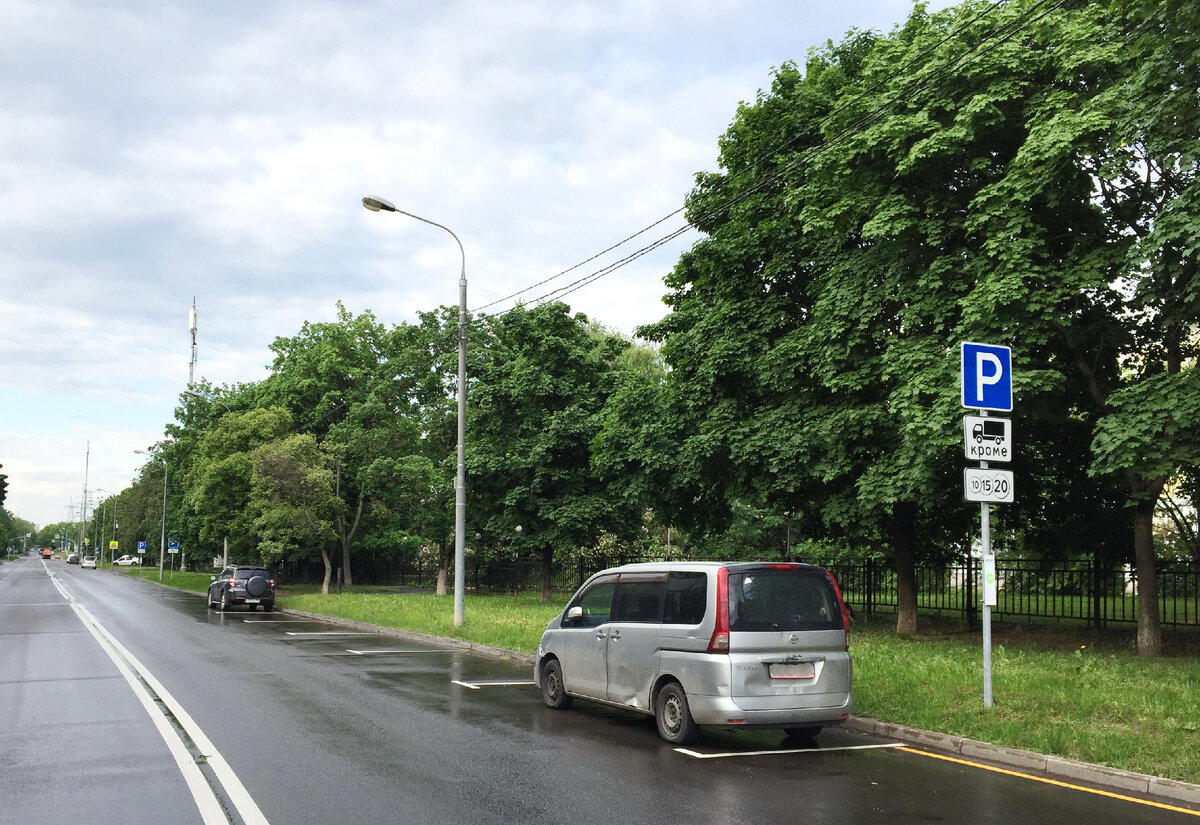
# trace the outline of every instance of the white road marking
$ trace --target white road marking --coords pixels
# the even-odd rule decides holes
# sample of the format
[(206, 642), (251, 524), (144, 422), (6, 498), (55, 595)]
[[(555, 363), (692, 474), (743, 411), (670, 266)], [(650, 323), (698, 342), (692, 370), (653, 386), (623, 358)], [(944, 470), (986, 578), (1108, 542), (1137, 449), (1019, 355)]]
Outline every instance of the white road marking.
[(347, 649), (347, 653), (358, 655), (406, 654), (427, 654), (436, 653), (453, 652), (457, 649), (451, 648), (440, 648), (438, 649), (368, 649), (364, 650), (354, 649)]
[(697, 759), (711, 759), (756, 756), (765, 756), (804, 753), (817, 753), (821, 754), (844, 751), (898, 748), (906, 746), (902, 743), (885, 743), (881, 744), (858, 745), (854, 746), (770, 750), (758, 751), (715, 753), (703, 753), (684, 748), (675, 748), (675, 752)]
[(205, 825), (228, 825), (229, 821), (213, 790), (183, 742), (151, 695), (151, 690), (167, 708), (178, 724), (201, 752), (245, 825), (271, 825), (226, 760), (182, 706), (135, 656), (116, 640), (108, 630), (59, 583), (55, 575), (50, 573), (51, 582), (68, 601), (82, 622), (116, 666), (133, 690), (172, 754), (191, 792)]
[(530, 686), (535, 684), (533, 680), (495, 681), (486, 681), (468, 682), (460, 680), (451, 680), (451, 683), (472, 690), (479, 690), (485, 687), (512, 686)]
[(369, 632), (337, 631), (323, 631), (307, 632), (287, 631), (286, 635), (294, 637), (342, 637), (346, 636), (379, 635), (375, 633)]
[(243, 619), (242, 623), (317, 623), (315, 620), (307, 619)]

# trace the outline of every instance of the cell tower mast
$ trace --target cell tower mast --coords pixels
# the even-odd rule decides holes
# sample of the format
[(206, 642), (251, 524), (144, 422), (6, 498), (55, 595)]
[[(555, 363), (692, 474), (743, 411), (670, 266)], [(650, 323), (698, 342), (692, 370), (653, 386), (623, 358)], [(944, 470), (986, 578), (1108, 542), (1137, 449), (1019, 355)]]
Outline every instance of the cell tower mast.
[(188, 386), (190, 387), (194, 382), (194, 371), (197, 360), (197, 347), (196, 336), (198, 325), (198, 315), (195, 300), (195, 296), (193, 296), (193, 303), (189, 315), (189, 328), (191, 336), (191, 354), (189, 366), (189, 373)]

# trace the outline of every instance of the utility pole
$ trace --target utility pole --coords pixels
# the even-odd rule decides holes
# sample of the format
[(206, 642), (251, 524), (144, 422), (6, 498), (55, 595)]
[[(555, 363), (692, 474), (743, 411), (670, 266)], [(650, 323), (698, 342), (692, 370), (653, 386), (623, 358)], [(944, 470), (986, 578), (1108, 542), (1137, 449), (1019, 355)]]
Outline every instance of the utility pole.
[(194, 371), (197, 361), (197, 342), (196, 338), (198, 326), (198, 316), (195, 296), (193, 296), (193, 303), (189, 315), (189, 329), (191, 337), (191, 354), (189, 366), (188, 388), (192, 386), (194, 382)]

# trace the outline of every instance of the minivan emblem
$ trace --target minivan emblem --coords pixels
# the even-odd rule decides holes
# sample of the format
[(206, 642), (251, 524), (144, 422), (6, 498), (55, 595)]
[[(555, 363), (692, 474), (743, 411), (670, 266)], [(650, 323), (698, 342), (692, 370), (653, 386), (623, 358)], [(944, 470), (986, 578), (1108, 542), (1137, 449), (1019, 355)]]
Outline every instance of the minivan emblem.
[(793, 634), (789, 638), (790, 644), (797, 645), (799, 641), (798, 635)]

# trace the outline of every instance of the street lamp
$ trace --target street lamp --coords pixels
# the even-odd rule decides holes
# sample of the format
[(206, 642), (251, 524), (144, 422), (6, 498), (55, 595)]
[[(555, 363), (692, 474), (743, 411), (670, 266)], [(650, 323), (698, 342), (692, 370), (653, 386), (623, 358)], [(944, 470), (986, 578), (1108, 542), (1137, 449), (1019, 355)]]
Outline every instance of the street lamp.
[[(167, 462), (165, 456), (161, 456), (164, 465), (163, 486), (162, 525), (162, 531), (160, 545), (159, 572), (159, 581), (161, 582), (163, 578), (163, 560), (166, 552), (165, 537), (165, 523), (167, 504)], [(160, 453), (140, 450), (135, 450), (134, 453), (146, 455), (153, 457), (159, 457)]]
[(462, 262), (459, 286), (457, 436), (457, 464), (455, 484), (455, 549), (454, 626), (461, 626), (464, 622), (465, 560), (465, 514), (466, 508), (465, 463), (466, 366), (467, 283), (465, 271), (465, 252), (458, 236), (446, 226), (397, 208), (387, 200), (371, 196), (362, 197), (363, 207), (374, 212), (383, 211), (399, 213), (439, 228), (450, 234), (459, 246)]

